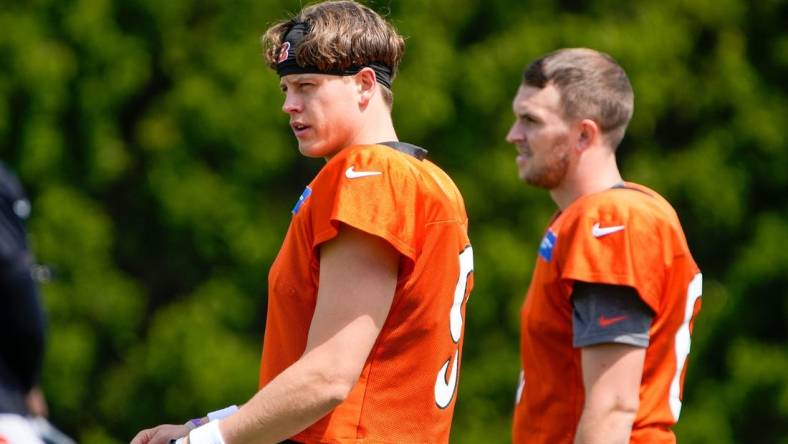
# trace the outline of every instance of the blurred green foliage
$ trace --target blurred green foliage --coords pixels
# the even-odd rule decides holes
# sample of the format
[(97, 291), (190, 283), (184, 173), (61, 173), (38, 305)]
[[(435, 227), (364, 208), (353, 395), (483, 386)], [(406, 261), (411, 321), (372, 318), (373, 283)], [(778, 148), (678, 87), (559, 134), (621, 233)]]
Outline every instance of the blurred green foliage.
[[(30, 237), (39, 260), (55, 269), (55, 279), (43, 288), (51, 322), (44, 382), (54, 422), (85, 444), (126, 442), (138, 429), (162, 422), (177, 422), (249, 397), (255, 389), (266, 302), (266, 275), (289, 222), (289, 209), (322, 161), (301, 158), (288, 128), (276, 77), (263, 65), (258, 38), (269, 23), (299, 9), (302, 1), (137, 0), (10, 0), (0, 10), (0, 156), (18, 172), (34, 203)], [(476, 287), (469, 304), (463, 367), (452, 441), (458, 443), (507, 442), (518, 368), (519, 308), (529, 279), (540, 234), (554, 208), (546, 193), (524, 186), (516, 177), (513, 149), (502, 140), (512, 120), (510, 104), (526, 62), (557, 47), (588, 46), (613, 54), (628, 71), (636, 92), (636, 113), (619, 153), (625, 178), (656, 188), (675, 204), (704, 277), (703, 311), (697, 320), (678, 435), (681, 443), (788, 443), (788, 352), (785, 347), (788, 285), (788, 147), (783, 133), (788, 112), (788, 4), (780, 0), (711, 0), (639, 2), (553, 0), (370, 0), (369, 5), (387, 15), (408, 38), (406, 56), (395, 86), (395, 121), (401, 139), (430, 148), (432, 158), (454, 177), (466, 198), (476, 259)]]

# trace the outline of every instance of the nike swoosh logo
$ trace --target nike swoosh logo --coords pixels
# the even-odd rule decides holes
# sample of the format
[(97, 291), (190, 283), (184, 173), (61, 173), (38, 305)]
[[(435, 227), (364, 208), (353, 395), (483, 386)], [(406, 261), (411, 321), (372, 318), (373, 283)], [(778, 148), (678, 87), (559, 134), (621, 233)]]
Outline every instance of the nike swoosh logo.
[(626, 319), (628, 317), (625, 315), (609, 318), (605, 318), (603, 314), (598, 320), (598, 324), (599, 326), (604, 328), (622, 321)]
[(345, 176), (349, 179), (353, 179), (372, 176), (380, 175), (383, 173), (380, 171), (355, 171), (353, 166), (351, 166), (345, 170)]
[(620, 225), (601, 228), (599, 223), (595, 223), (592, 228), (592, 235), (597, 238), (604, 236), (621, 231), (625, 229), (625, 225)]

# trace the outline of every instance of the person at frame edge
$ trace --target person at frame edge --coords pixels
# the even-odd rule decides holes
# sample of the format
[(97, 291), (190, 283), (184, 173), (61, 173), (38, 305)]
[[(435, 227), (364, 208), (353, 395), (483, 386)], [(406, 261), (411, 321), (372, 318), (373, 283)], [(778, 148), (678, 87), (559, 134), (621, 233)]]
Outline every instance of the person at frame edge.
[(559, 209), (549, 224), (538, 250), (532, 279), (521, 313), (521, 374), (514, 414), (513, 443), (675, 443), (671, 427), (678, 420), (685, 366), (695, 316), (700, 309), (702, 276), (692, 257), (676, 213), (665, 199), (645, 186), (623, 181), (616, 162), (616, 152), (633, 112), (634, 95), (626, 73), (610, 56), (590, 49), (575, 48), (556, 51), (534, 61), (527, 67), (512, 106), (516, 118), (506, 138), (516, 146), (518, 174), (525, 183), (547, 189)]
[(473, 261), (463, 200), (453, 181), (427, 158), (425, 149), (398, 141), (391, 118), (392, 84), (405, 44), (390, 24), (372, 10), (352, 1), (331, 1), (306, 7), (296, 17), (270, 27), (263, 38), (268, 64), (277, 71), (285, 97), (283, 111), (287, 113), (302, 155), (327, 158), (327, 163), (305, 189), (292, 211), (291, 225), (269, 275), (269, 300), (258, 391), (245, 405), (216, 412), (183, 425), (164, 425), (138, 433), (132, 444), (160, 444), (172, 440), (191, 443), (342, 442), (447, 442), (457, 391), (465, 305), (472, 286)]
[(0, 344), (0, 442), (15, 443), (36, 443), (41, 442), (33, 425), (28, 419), (28, 415), (45, 416), (47, 412), (43, 395), (38, 387), (43, 361), (45, 338), (45, 317), (32, 271), (33, 260), (28, 248), (24, 221), (30, 213), (30, 205), (16, 177), (0, 162), (0, 293), (2, 308), (0, 312), (0, 337), (4, 338)]

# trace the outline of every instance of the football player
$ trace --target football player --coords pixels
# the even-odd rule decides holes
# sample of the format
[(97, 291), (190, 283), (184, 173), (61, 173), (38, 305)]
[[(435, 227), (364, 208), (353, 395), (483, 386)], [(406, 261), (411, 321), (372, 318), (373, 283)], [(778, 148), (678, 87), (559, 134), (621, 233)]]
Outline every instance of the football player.
[(269, 302), (259, 381), (260, 390), (239, 409), (232, 407), (180, 426), (162, 426), (140, 432), (133, 442), (158, 444), (187, 434), (190, 444), (293, 442), (369, 443), (447, 443), (457, 391), (466, 301), (472, 286), (473, 256), (467, 233), (467, 218), (462, 197), (449, 176), (427, 159), (427, 150), (399, 141), (391, 119), (392, 85), (405, 44), (389, 22), (370, 9), (352, 1), (330, 1), (304, 8), (299, 14), (268, 29), (263, 39), (268, 63), (278, 73), (284, 97), (283, 111), (287, 114), (302, 155), (325, 158), (328, 162), (307, 186), (292, 210), (292, 220), (280, 251), (269, 272)]
[(521, 374), (513, 425), (513, 443), (675, 443), (672, 427), (677, 421), (681, 406), (681, 390), (693, 321), (700, 307), (701, 275), (690, 253), (678, 217), (669, 203), (652, 189), (621, 179), (615, 154), (633, 112), (633, 92), (625, 71), (609, 56), (589, 49), (564, 49), (543, 56), (526, 67), (521, 85), (512, 103), (515, 119), (506, 139), (517, 148), (516, 162), (520, 178), (531, 185), (547, 189), (558, 208), (541, 240), (532, 279), (521, 313)]

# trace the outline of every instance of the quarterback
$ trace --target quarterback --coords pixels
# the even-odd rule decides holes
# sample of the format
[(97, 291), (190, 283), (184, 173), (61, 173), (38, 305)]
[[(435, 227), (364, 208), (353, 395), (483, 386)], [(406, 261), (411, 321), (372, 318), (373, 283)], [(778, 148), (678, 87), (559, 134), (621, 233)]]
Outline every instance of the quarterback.
[(542, 57), (528, 65), (513, 103), (515, 119), (506, 139), (516, 147), (519, 177), (528, 184), (547, 189), (559, 210), (549, 223), (538, 250), (533, 276), (521, 313), (521, 374), (514, 415), (513, 443), (585, 444), (590, 443), (675, 443), (671, 427), (679, 418), (683, 380), (694, 317), (700, 308), (701, 274), (691, 255), (677, 215), (668, 202), (648, 187), (622, 180), (616, 161), (616, 152), (633, 112), (633, 92), (625, 72), (610, 56), (588, 49), (563, 49)]
[(457, 391), (466, 302), (472, 287), (473, 255), (467, 233), (467, 220), (463, 200), (455, 184), (441, 169), (427, 159), (427, 150), (398, 140), (391, 118), (392, 84), (405, 44), (392, 26), (372, 10), (352, 1), (332, 1), (309, 6), (292, 18), (270, 27), (263, 38), (268, 64), (278, 73), (284, 97), (283, 106), (303, 156), (327, 158), (327, 163), (305, 189), (293, 207), (291, 224), (268, 277), (269, 303), (257, 393), (240, 408), (231, 407), (181, 425), (166, 425), (140, 432), (133, 444), (160, 443), (179, 437), (192, 444), (297, 442), (304, 443), (447, 443)]

